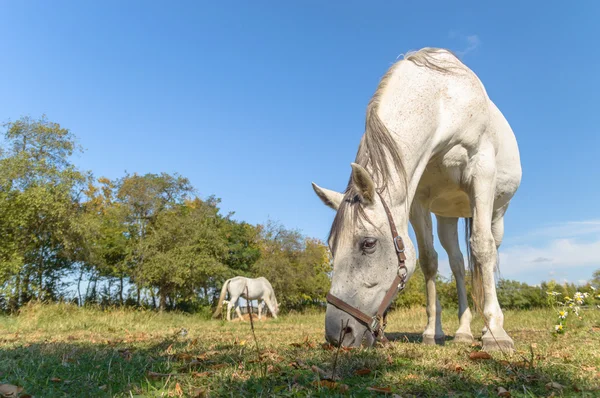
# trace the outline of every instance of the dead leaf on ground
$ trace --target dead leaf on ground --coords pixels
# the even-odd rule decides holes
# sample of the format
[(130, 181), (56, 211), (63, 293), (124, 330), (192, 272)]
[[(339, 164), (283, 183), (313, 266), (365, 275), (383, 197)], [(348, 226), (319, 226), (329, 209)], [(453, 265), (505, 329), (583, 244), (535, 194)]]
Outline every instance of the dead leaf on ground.
[(16, 386), (9, 384), (0, 384), (0, 396), (8, 398), (17, 397), (19, 393), (23, 391), (23, 387)]
[(449, 365), (448, 363), (447, 369), (448, 369), (455, 372), (460, 373), (464, 371), (464, 368), (461, 366), (457, 364), (450, 363)]
[(370, 391), (378, 392), (383, 393), (392, 393), (392, 391), (390, 387), (382, 387), (377, 386), (373, 387), (367, 387), (366, 389)]
[(321, 380), (328, 380), (333, 381), (339, 379), (339, 377), (334, 377), (331, 373), (324, 370), (315, 365), (313, 365), (312, 367), (311, 365), (311, 370), (318, 375)]
[(175, 376), (177, 374), (171, 374), (173, 373), (167, 374), (163, 373), (159, 373), (151, 371), (148, 371), (147, 374), (148, 377), (152, 379), (161, 379), (163, 378)]
[(522, 368), (527, 369), (531, 367), (531, 363), (527, 361), (518, 361), (520, 362), (515, 362), (511, 365), (514, 367), (518, 368)]
[(367, 368), (363, 368), (355, 371), (354, 374), (358, 376), (369, 375), (371, 372), (371, 370)]
[(337, 390), (343, 393), (348, 391), (349, 387), (345, 384), (336, 383), (335, 381), (327, 380), (319, 380), (321, 381), (316, 381), (312, 383), (314, 385), (322, 388), (326, 388), (332, 390)]
[(200, 388), (195, 388), (192, 392), (191, 396), (194, 398), (202, 398), (206, 397), (206, 392), (204, 389)]
[(484, 360), (493, 358), (491, 356), (491, 355), (484, 351), (475, 351), (470, 353), (469, 358), (472, 360)]
[(121, 349), (119, 350), (118, 351), (120, 356), (126, 361), (131, 361), (133, 354), (132, 355), (132, 350), (128, 349)]
[(497, 390), (497, 395), (500, 397), (511, 397), (511, 393), (509, 391), (502, 387), (498, 387)]
[(565, 387), (564, 386), (556, 382), (549, 382), (551, 383), (547, 383), (546, 386), (547, 389), (552, 389), (561, 390)]
[(297, 369), (308, 369), (308, 365), (306, 365), (303, 361), (298, 359), (299, 360), (294, 361), (288, 365)]
[(209, 357), (214, 355), (218, 353), (217, 351), (208, 351), (196, 356), (197, 361), (198, 360), (201, 361), (205, 360)]
[(321, 345), (322, 349), (330, 351), (334, 350), (337, 348), (332, 345), (328, 343), (324, 343)]
[(264, 350), (260, 355), (260, 357), (262, 360), (267, 359), (274, 361), (280, 361), (284, 359), (276, 352), (271, 350)]
[(175, 386), (175, 394), (180, 397), (184, 395), (183, 391), (179, 383), (177, 382)]
[(229, 364), (221, 363), (219, 364), (215, 364), (210, 367), (211, 369), (216, 370), (224, 368), (228, 366), (229, 366)]
[(214, 373), (212, 372), (207, 371), (203, 372), (193, 372), (190, 374), (194, 377), (198, 378), (211, 376)]
[(57, 382), (62, 382), (62, 379), (57, 377), (53, 377), (49, 380), (52, 382), (59, 383)]
[(190, 361), (194, 359), (194, 356), (190, 354), (186, 353), (179, 353), (174, 355), (175, 358), (181, 361)]

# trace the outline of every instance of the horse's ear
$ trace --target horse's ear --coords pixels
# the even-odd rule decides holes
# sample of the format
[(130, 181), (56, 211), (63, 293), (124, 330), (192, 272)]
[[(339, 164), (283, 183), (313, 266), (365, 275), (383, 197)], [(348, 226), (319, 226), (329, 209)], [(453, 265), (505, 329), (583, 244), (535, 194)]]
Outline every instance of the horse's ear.
[(375, 192), (375, 188), (374, 183), (371, 177), (367, 171), (360, 165), (356, 163), (352, 163), (352, 182), (355, 188), (359, 195), (360, 201), (365, 205), (369, 205), (374, 202)]
[(337, 211), (338, 208), (343, 199), (343, 194), (338, 192), (323, 188), (320, 187), (313, 182), (312, 185), (313, 188), (318, 197), (322, 200), (324, 204), (333, 209)]

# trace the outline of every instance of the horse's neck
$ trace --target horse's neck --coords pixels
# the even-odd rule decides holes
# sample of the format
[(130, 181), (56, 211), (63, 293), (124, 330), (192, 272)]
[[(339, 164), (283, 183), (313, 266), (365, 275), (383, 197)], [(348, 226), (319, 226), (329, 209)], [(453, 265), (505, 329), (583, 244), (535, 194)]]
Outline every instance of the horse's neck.
[[(399, 228), (403, 229), (408, 228), (410, 206), (414, 198), (420, 180), (431, 156), (432, 151), (424, 140), (421, 144), (422, 138), (417, 138), (419, 145), (412, 145), (407, 143), (414, 137), (402, 137), (394, 136), (402, 161), (402, 170), (394, 165), (391, 156), (388, 160), (388, 167), (390, 171), (390, 177), (387, 182), (385, 191), (382, 193)], [(367, 167), (372, 176), (374, 172)]]

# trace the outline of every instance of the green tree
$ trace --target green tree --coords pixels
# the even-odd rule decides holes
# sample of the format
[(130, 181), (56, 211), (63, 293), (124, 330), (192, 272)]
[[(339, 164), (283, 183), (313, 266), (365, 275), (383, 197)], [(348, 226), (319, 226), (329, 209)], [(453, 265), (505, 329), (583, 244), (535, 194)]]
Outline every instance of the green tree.
[[(130, 279), (136, 285), (137, 295), (137, 303), (140, 304), (141, 292), (144, 287), (151, 287), (144, 284), (145, 276), (143, 272), (145, 262), (151, 254), (144, 251), (152, 247), (144, 242), (150, 234), (155, 231), (155, 224), (163, 212), (167, 212), (182, 205), (186, 199), (194, 190), (187, 179), (178, 175), (170, 175), (166, 173), (156, 174), (149, 173), (144, 175), (127, 175), (114, 183), (116, 201), (122, 208), (128, 230), (127, 234), (128, 240), (128, 255), (127, 262), (131, 265)], [(150, 294), (154, 299), (154, 291), (150, 289)]]
[(589, 283), (597, 289), (600, 289), (600, 269), (599, 269), (593, 272), (592, 279)]
[[(157, 289), (159, 297), (159, 307), (162, 311), (167, 308), (167, 299), (171, 298), (172, 305), (178, 302), (194, 302), (200, 295), (208, 300), (208, 288), (214, 285), (215, 281), (228, 273), (228, 269), (223, 262), (227, 255), (227, 242), (220, 228), (221, 221), (215, 203), (205, 202), (197, 198), (183, 205), (172, 208), (159, 214), (153, 226), (152, 233), (146, 237), (143, 250), (146, 259), (138, 268), (138, 278), (143, 283)], [(206, 300), (203, 304), (209, 304)]]
[[(84, 210), (78, 224), (80, 226), (82, 239), (80, 245), (78, 289), (79, 301), (83, 302), (80, 288), (80, 284), (84, 274), (89, 274), (95, 286), (98, 278), (117, 279), (119, 288), (118, 293), (118, 302), (123, 306), (125, 283), (132, 271), (132, 265), (129, 254), (131, 250), (130, 243), (129, 227), (127, 223), (128, 208), (115, 200), (115, 183), (106, 178), (98, 179), (99, 187), (89, 184), (85, 192), (87, 199), (82, 206)], [(89, 296), (89, 288), (86, 292), (86, 300), (95, 299)]]
[(284, 309), (301, 309), (308, 305), (317, 305), (322, 303), (330, 286), (329, 275), (332, 269), (330, 256), (326, 246), (320, 241), (307, 238), (295, 230), (289, 230), (278, 224), (270, 222), (263, 226), (259, 226), (261, 237), (261, 256), (252, 269), (255, 277), (265, 276), (272, 284), (279, 302)]
[(74, 136), (69, 130), (43, 117), (37, 120), (26, 117), (4, 125), (6, 147), (0, 152), (0, 233), (3, 238), (0, 242), (0, 281), (13, 309), (33, 297), (39, 300), (53, 299), (60, 295), (61, 277), (73, 266), (75, 245), (78, 240), (75, 224), (79, 210), (78, 203), (81, 190), (89, 176), (77, 170), (68, 158), (79, 149)]

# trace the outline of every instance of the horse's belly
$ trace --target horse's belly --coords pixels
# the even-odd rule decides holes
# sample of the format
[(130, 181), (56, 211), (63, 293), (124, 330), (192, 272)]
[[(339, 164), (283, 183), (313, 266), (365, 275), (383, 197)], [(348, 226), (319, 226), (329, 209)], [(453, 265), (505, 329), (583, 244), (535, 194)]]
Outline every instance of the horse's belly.
[(432, 212), (437, 215), (445, 217), (449, 217), (466, 218), (471, 217), (471, 208), (468, 195), (457, 187), (450, 184), (442, 184), (435, 186), (429, 186), (424, 190), (424, 194), (418, 196), (421, 203)]
[(442, 161), (434, 161), (430, 163), (422, 177), (417, 190), (416, 198), (427, 208), (436, 215), (447, 217), (471, 217), (471, 209), (469, 197), (459, 184), (460, 178), (460, 173), (459, 168), (453, 165), (449, 167)]

